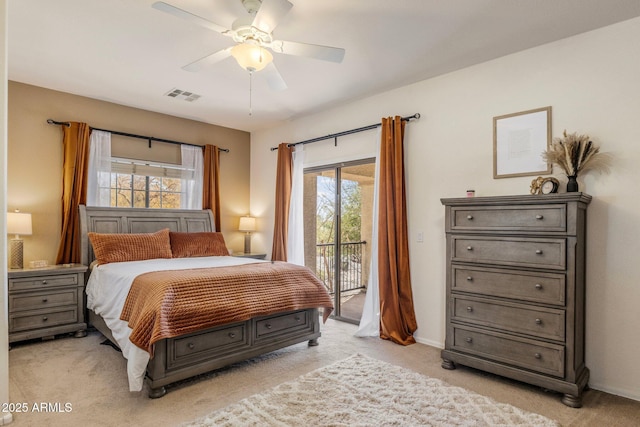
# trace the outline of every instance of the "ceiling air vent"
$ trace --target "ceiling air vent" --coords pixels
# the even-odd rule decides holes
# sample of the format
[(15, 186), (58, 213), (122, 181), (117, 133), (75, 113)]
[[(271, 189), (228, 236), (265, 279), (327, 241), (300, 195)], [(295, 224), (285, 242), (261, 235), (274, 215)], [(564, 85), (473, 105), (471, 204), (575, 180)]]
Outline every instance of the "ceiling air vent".
[(165, 95), (174, 98), (183, 100), (188, 102), (192, 102), (197, 100), (202, 96), (188, 91), (184, 91), (179, 89), (174, 88), (164, 94)]

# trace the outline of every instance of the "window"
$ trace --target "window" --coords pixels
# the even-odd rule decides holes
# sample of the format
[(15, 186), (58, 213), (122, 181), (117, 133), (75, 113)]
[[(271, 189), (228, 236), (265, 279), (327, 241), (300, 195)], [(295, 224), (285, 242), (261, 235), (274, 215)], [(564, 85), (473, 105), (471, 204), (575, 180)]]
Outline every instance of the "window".
[(181, 208), (182, 184), (184, 174), (190, 171), (178, 165), (144, 163), (139, 161), (117, 158), (112, 158), (109, 190), (110, 198), (110, 206), (115, 207), (166, 208)]

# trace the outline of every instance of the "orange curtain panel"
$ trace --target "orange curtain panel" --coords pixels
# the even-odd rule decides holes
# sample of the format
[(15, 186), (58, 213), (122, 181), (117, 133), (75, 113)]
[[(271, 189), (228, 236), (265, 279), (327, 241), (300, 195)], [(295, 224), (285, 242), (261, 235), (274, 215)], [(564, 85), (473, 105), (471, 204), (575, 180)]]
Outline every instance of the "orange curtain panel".
[(207, 143), (204, 147), (203, 196), (203, 209), (211, 209), (213, 213), (216, 231), (221, 231), (221, 223), (220, 219), (221, 213), (220, 205), (219, 178), (219, 152), (218, 147)]
[(394, 118), (382, 118), (380, 165), (380, 171), (378, 259), (380, 306), (380, 337), (404, 345), (415, 343), (413, 334), (417, 328), (414, 309), (410, 274), (408, 242), (403, 141), (405, 123), (399, 115)]
[(85, 123), (70, 122), (69, 126), (62, 124), (63, 136), (63, 182), (62, 205), (62, 223), (61, 240), (56, 259), (57, 264), (80, 262), (80, 234), (78, 216), (78, 205), (86, 204), (87, 190), (87, 179), (89, 148), (90, 127)]
[(275, 214), (273, 243), (272, 250), (272, 260), (277, 261), (287, 261), (288, 220), (292, 185), (292, 157), (293, 147), (289, 147), (287, 143), (281, 143), (278, 147), (278, 153), (276, 179)]

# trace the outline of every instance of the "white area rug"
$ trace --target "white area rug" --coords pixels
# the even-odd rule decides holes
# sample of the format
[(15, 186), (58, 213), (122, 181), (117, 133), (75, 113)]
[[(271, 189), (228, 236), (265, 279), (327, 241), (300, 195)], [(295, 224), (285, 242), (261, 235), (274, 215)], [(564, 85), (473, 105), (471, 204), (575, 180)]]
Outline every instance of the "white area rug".
[(559, 426), (556, 422), (542, 416), (524, 411), (510, 405), (498, 403), (489, 398), (397, 366), (357, 354), (348, 358), (304, 375), (293, 381), (284, 383), (262, 393), (254, 395), (184, 426), (397, 426)]

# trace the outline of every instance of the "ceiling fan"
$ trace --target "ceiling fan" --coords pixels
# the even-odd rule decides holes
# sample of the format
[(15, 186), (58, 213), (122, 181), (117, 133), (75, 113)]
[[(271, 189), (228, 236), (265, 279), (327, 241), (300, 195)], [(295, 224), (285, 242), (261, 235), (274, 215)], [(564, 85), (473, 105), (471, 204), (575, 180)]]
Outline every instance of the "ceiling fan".
[(235, 45), (213, 53), (191, 63), (181, 68), (190, 71), (198, 71), (217, 63), (231, 56), (235, 58), (240, 66), (251, 73), (264, 69), (268, 84), (273, 90), (282, 90), (287, 88), (286, 84), (272, 61), (273, 57), (270, 51), (283, 54), (308, 57), (338, 63), (342, 62), (346, 50), (341, 48), (273, 39), (272, 32), (280, 21), (294, 5), (287, 0), (240, 0), (242, 4), (248, 13), (245, 17), (238, 18), (229, 29), (194, 14), (161, 1), (154, 2), (151, 7), (217, 32), (233, 39)]

